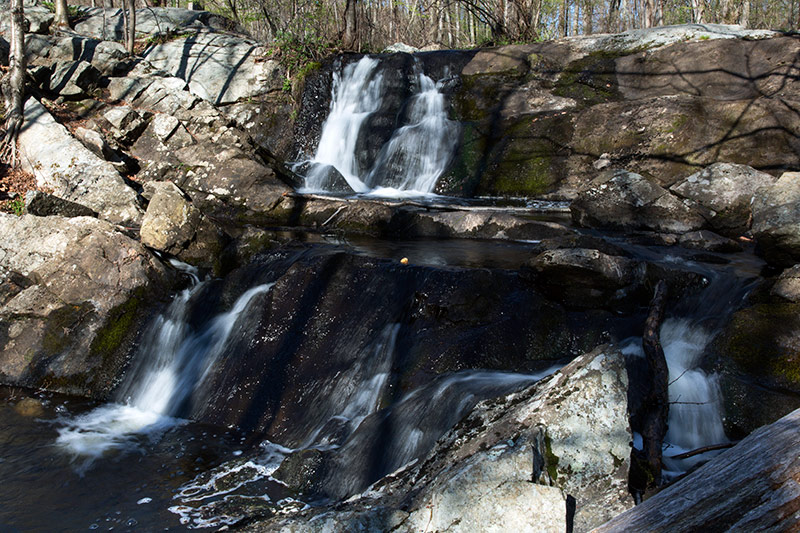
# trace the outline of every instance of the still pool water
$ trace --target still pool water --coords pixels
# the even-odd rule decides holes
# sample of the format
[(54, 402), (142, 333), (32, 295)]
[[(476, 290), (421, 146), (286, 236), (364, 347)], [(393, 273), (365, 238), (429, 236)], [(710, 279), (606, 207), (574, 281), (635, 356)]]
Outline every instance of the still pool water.
[(157, 436), (143, 436), (123, 449), (112, 450), (88, 465), (84, 459), (74, 457), (55, 443), (65, 419), (88, 411), (98, 406), (96, 402), (47, 393), (34, 393), (0, 386), (0, 529), (2, 533), (97, 531), (187, 531), (190, 524), (181, 524), (180, 516), (168, 509), (182, 503), (176, 497), (184, 486), (200, 474), (246, 453), (247, 447), (242, 438), (226, 430), (195, 423), (178, 424)]

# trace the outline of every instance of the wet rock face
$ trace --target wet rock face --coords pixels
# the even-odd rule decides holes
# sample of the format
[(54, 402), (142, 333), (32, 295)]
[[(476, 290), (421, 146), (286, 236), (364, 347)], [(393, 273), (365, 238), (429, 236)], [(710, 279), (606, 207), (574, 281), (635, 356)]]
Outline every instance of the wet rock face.
[[(404, 392), (444, 372), (472, 368), (530, 370), (549, 365), (548, 359), (563, 357), (585, 333), (581, 330), (571, 331), (562, 310), (540, 296), (516, 275), (505, 271), (425, 268), (344, 254), (299, 259), (279, 277), (260, 313), (254, 313), (247, 321), (248, 338), (231, 343), (228, 358), (222, 359), (209, 387), (214, 391), (206, 406), (198, 406), (200, 419), (222, 424), (234, 424), (248, 431), (266, 431), (278, 442), (294, 445), (304, 440), (303, 429), (292, 422), (303, 413), (316, 413), (326, 419), (330, 404), (316, 405), (315, 395), (322, 398), (327, 377), (350, 370), (358, 356), (375, 350), (375, 336), (389, 326), (398, 325), (395, 348), (390, 355), (393, 379), (380, 398), (390, 403)], [(232, 281), (253, 268), (233, 272)], [(227, 398), (224, 402), (214, 400), (218, 396)], [(263, 368), (273, 369), (265, 375)]]
[(0, 218), (0, 312), (2, 323), (0, 330), (0, 381), (7, 384), (34, 387), (84, 396), (106, 397), (120, 374), (130, 345), (143, 321), (148, 317), (154, 294), (164, 294), (171, 282), (171, 274), (137, 242), (115, 231), (108, 222), (86, 217), (69, 218), (57, 217), (15, 216), (2, 214)]
[(635, 173), (621, 170), (605, 172), (588, 184), (587, 188), (570, 204), (573, 222), (582, 226), (600, 228), (633, 229), (651, 230), (668, 233), (684, 233), (704, 227), (705, 220), (697, 210), (683, 202), (655, 182)]

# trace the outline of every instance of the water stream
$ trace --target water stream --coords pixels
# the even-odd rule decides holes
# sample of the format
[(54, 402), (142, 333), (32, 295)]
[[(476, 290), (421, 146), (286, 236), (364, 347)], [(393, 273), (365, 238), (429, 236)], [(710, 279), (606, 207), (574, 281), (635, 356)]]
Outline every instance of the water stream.
[[(272, 284), (259, 285), (250, 289), (238, 298), (231, 309), (218, 315), (201, 329), (195, 330), (190, 327), (187, 319), (192, 298), (205, 285), (195, 278), (193, 286), (184, 290), (176, 296), (165, 313), (157, 317), (149, 327), (135, 359), (138, 365), (132, 369), (117, 394), (118, 403), (110, 403), (78, 416), (63, 418), (56, 443), (74, 455), (80, 462), (80, 470), (88, 469), (94, 460), (111, 450), (137, 448), (139, 438), (158, 439), (163, 432), (183, 422), (180, 418), (188, 413), (186, 407), (192, 396), (201, 387), (226, 343), (240, 316), (257, 296), (268, 291)], [(189, 265), (180, 265), (185, 270), (191, 272)]]
[(340, 173), (353, 192), (377, 197), (394, 198), (428, 196), (432, 194), (438, 179), (446, 169), (456, 148), (459, 126), (448, 118), (447, 102), (441, 91), (441, 85), (425, 74), (418, 61), (414, 65), (413, 93), (406, 105), (407, 109), (404, 120), (381, 149), (371, 168), (367, 169), (359, 168), (357, 153), (360, 136), (368, 133), (361, 130), (368, 116), (379, 109), (384, 95), (382, 74), (377, 70), (378, 60), (366, 56), (357, 62), (345, 66), (341, 72), (334, 72), (333, 79), (330, 112), (323, 126), (318, 146), (313, 158), (305, 163), (309, 164), (302, 192), (337, 192), (331, 167)]

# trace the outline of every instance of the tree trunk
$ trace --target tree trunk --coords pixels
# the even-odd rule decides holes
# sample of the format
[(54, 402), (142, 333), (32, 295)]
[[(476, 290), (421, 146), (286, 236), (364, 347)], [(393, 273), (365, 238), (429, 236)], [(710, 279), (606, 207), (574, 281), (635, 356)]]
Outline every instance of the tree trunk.
[(357, 0), (347, 0), (346, 3), (344, 15), (345, 21), (342, 39), (344, 49), (349, 50), (354, 50), (356, 46), (357, 40)]
[(644, 24), (643, 24), (645, 28), (649, 28), (653, 27), (654, 11), (655, 11), (654, 0), (645, 0), (645, 5)]
[(135, 0), (128, 0), (127, 8), (126, 29), (126, 48), (129, 55), (134, 56), (136, 19)]
[(719, 22), (724, 24), (728, 23), (730, 12), (730, 0), (721, 0), (719, 8), (720, 10), (720, 18)]
[(9, 70), (1, 82), (6, 112), (5, 134), (3, 140), (4, 146), (3, 151), (10, 150), (12, 166), (16, 166), (16, 141), (23, 122), (24, 85), (26, 64), (25, 59), (25, 49), (24, 32), (25, 24), (23, 4), (23, 0), (11, 0), (10, 6), (11, 10), (11, 30), (9, 60)]
[(648, 374), (650, 389), (644, 401), (645, 408), (644, 425), (642, 429), (644, 459), (649, 467), (653, 479), (651, 488), (658, 487), (661, 483), (662, 459), (662, 451), (663, 441), (667, 431), (668, 412), (669, 408), (668, 385), (668, 368), (663, 350), (660, 342), (659, 331), (663, 318), (666, 302), (667, 286), (665, 281), (661, 280), (657, 285), (646, 322), (643, 337), (643, 347), (648, 365)]
[(745, 28), (749, 27), (750, 9), (750, 0), (743, 0), (739, 20), (739, 24)]
[(584, 34), (588, 35), (593, 33), (593, 26), (594, 6), (592, 0), (587, 0), (584, 2), (583, 19)]
[(60, 29), (64, 29), (69, 28), (68, 10), (66, 0), (54, 0), (55, 14), (55, 20), (56, 26)]
[(704, 0), (691, 0), (692, 8), (692, 12), (693, 22), (698, 24), (702, 24), (704, 16)]

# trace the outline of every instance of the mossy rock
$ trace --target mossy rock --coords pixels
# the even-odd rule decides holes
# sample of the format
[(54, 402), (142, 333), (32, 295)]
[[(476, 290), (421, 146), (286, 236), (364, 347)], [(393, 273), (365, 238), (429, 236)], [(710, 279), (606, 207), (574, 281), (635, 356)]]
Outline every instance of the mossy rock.
[(616, 60), (621, 54), (610, 52), (595, 52), (573, 62), (568, 65), (555, 83), (553, 95), (575, 99), (581, 105), (586, 107), (622, 98), (617, 89), (616, 70)]
[(486, 128), (477, 123), (471, 122), (462, 123), (460, 140), (450, 168), (438, 181), (436, 187), (436, 193), (454, 196), (463, 196), (468, 197), (472, 196), (479, 185), (482, 172), (485, 167), (490, 143), (488, 132)]
[(476, 192), (477, 194), (536, 197), (552, 192), (567, 175), (566, 161), (572, 152), (569, 147), (574, 129), (571, 115), (553, 114), (534, 117), (525, 117), (507, 129), (505, 135), (494, 147), (488, 157), (486, 168)]
[(765, 387), (788, 390), (796, 394), (800, 394), (800, 304), (792, 303), (762, 303), (735, 313), (719, 343), (719, 353), (721, 358), (728, 359), (735, 364), (735, 368), (753, 378)]
[(59, 354), (66, 350), (73, 344), (75, 330), (79, 328), (93, 312), (93, 306), (87, 302), (77, 305), (66, 305), (51, 312), (48, 316), (43, 335), (42, 342), (42, 349), (45, 356), (54, 356)]
[(704, 367), (719, 373), (719, 381), (723, 393), (726, 431), (731, 438), (741, 438), (760, 426), (770, 423), (800, 406), (800, 303), (770, 303), (762, 300), (751, 307), (738, 311), (710, 348)]

